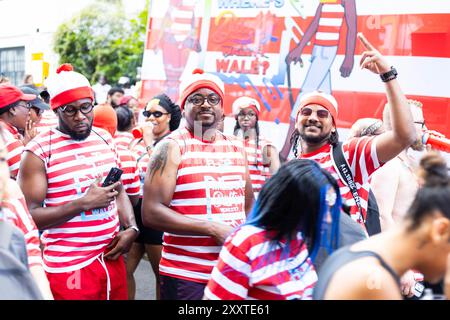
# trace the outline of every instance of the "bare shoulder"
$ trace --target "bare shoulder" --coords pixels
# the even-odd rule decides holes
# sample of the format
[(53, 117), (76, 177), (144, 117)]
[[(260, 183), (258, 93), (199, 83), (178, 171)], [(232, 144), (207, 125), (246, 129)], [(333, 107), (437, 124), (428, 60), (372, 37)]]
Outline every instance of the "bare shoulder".
[(161, 177), (166, 170), (173, 170), (173, 168), (177, 168), (181, 160), (181, 154), (180, 149), (178, 145), (174, 140), (170, 139), (163, 139), (156, 147), (152, 153), (149, 164), (148, 172), (152, 181), (157, 171)]
[(379, 261), (373, 257), (365, 257), (351, 262), (344, 266), (335, 273), (329, 284), (325, 295), (325, 299), (330, 300), (392, 300), (401, 299), (399, 288), (395, 280), (389, 272), (379, 264)]

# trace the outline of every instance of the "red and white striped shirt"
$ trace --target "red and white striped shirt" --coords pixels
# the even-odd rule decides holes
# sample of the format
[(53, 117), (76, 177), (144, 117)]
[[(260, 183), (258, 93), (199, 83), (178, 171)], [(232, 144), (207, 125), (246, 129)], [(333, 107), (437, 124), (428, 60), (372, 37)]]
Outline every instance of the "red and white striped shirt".
[(230, 236), (224, 244), (217, 264), (214, 268), (204, 293), (208, 299), (233, 300), (251, 299), (264, 300), (278, 300), (311, 299), (314, 287), (318, 280), (317, 275), (300, 232), (297, 235), (295, 239), (291, 240), (287, 248), (286, 242), (278, 243), (268, 240), (269, 231), (255, 226), (246, 225), (241, 227)]
[(117, 151), (120, 161), (120, 169), (122, 169), (123, 173), (121, 177), (121, 181), (126, 192), (130, 196), (140, 195), (141, 184), (140, 181), (139, 169), (137, 164), (137, 160), (135, 156), (131, 150), (117, 147)]
[(22, 136), (17, 129), (8, 123), (2, 121), (3, 127), (7, 130), (4, 130), (4, 137), (6, 145), (7, 153), (6, 157), (9, 168), (11, 178), (16, 179), (19, 171), (21, 156), (24, 150), (24, 146), (21, 140)]
[[(72, 140), (69, 135), (64, 134), (56, 129), (52, 129), (37, 136), (26, 146), (26, 150), (31, 152), (43, 161), (46, 169), (48, 182), (47, 194), (43, 204), (47, 207), (57, 207), (71, 202), (82, 197), (99, 174), (105, 178), (112, 167), (120, 167), (115, 147), (110, 134), (103, 129), (95, 128), (85, 140), (79, 141)], [(69, 272), (78, 270), (88, 265), (104, 252), (105, 248), (117, 234), (119, 230), (119, 221), (116, 203), (114, 200), (109, 207), (82, 212), (61, 225), (45, 230), (42, 236), (44, 265), (46, 271), (52, 273)]]
[(271, 145), (271, 143), (263, 137), (261, 135), (258, 143), (258, 147), (256, 147), (256, 139), (244, 139), (244, 143), (247, 156), (248, 166), (252, 184), (253, 191), (256, 200), (262, 187), (267, 179), (270, 178), (270, 163), (264, 163), (263, 157), (263, 153), (264, 147)]
[(14, 180), (10, 179), (7, 184), (8, 192), (9, 196), (1, 202), (2, 213), (0, 215), (3, 215), (3, 219), (11, 222), (23, 232), (26, 245), (29, 267), (38, 265), (42, 265), (42, 254), (40, 248), (39, 232), (28, 210), (25, 198), (20, 188)]
[(315, 43), (316, 45), (325, 46), (338, 46), (341, 26), (342, 26), (345, 14), (345, 10), (342, 4), (342, 0), (337, 0), (333, 1), (325, 0), (327, 1), (322, 0), (322, 10), (320, 16), (319, 25), (315, 37), (316, 38)]
[[(343, 143), (343, 147), (344, 155), (350, 167), (357, 190), (361, 200), (362, 213), (365, 217), (367, 212), (369, 192), (370, 189), (369, 180), (370, 175), (381, 166), (378, 160), (376, 149), (376, 137), (364, 137), (362, 138), (354, 138)], [(327, 144), (315, 152), (308, 154), (301, 154), (300, 158), (315, 160), (321, 167), (329, 172), (337, 180), (342, 198), (351, 206), (351, 217), (363, 226), (364, 224), (359, 213), (358, 208), (350, 190), (339, 177), (333, 164), (331, 157), (331, 145)]]
[(44, 131), (54, 128), (58, 125), (58, 119), (56, 115), (53, 110), (45, 110), (43, 113), (41, 118), (38, 124), (35, 125), (38, 134), (42, 133)]
[[(228, 137), (218, 132), (214, 142), (207, 142), (197, 139), (187, 129), (183, 128), (176, 131), (165, 139), (171, 139), (177, 143), (180, 149), (181, 161), (178, 168), (176, 186), (170, 205), (171, 209), (190, 218), (218, 222), (233, 226), (237, 226), (245, 221), (245, 177), (246, 167), (244, 149), (239, 147)], [(165, 233), (160, 268), (160, 274), (196, 282), (207, 283), (213, 268), (216, 263), (221, 247), (211, 236), (190, 236)]]
[(118, 149), (119, 148), (129, 149), (130, 144), (133, 140), (134, 139), (133, 135), (129, 132), (116, 131), (114, 138), (115, 143)]

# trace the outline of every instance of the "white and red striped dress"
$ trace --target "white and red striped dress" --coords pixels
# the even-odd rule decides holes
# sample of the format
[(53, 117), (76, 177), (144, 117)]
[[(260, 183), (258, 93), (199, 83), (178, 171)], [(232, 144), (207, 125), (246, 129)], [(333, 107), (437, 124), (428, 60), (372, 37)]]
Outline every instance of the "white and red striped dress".
[(4, 134), (4, 137), (6, 145), (7, 153), (6, 158), (9, 168), (11, 178), (15, 179), (17, 177), (19, 170), (21, 158), (24, 148), (21, 138), (22, 137), (16, 128), (5, 122), (1, 121), (1, 123), (5, 130), (3, 130)]
[[(214, 142), (207, 142), (197, 139), (187, 129), (183, 128), (176, 131), (166, 138), (174, 141), (178, 144), (181, 154), (181, 162), (178, 168), (176, 186), (170, 205), (171, 209), (190, 218), (218, 222), (233, 226), (237, 226), (245, 221), (245, 175), (246, 167), (244, 149), (239, 147), (228, 137), (218, 133)], [(221, 248), (211, 236), (194, 236), (178, 235), (165, 232), (164, 237), (162, 256), (160, 263), (160, 274), (195, 282), (207, 283), (213, 268), (216, 263)]]
[[(46, 169), (48, 182), (47, 194), (43, 204), (47, 207), (57, 207), (71, 202), (82, 197), (98, 175), (106, 177), (111, 168), (120, 166), (111, 136), (104, 130), (97, 128), (83, 141), (74, 141), (68, 136), (55, 129), (44, 132), (36, 137), (26, 146), (26, 150), (33, 153), (43, 161)], [(52, 273), (71, 272), (82, 268), (88, 265), (104, 252), (105, 248), (117, 234), (119, 230), (119, 222), (116, 202), (114, 201), (108, 208), (98, 209), (83, 212), (58, 226), (45, 230), (41, 239), (44, 246), (43, 254), (45, 271)]]
[(134, 146), (132, 150), (134, 154), (137, 161), (140, 183), (140, 198), (144, 197), (143, 196), (144, 183), (147, 170), (150, 161), (150, 157), (146, 149), (145, 144), (143, 140), (142, 140)]
[(124, 170), (121, 177), (121, 181), (126, 192), (128, 196), (133, 196), (140, 195), (141, 191), (141, 187), (139, 171), (136, 158), (130, 149), (125, 149), (122, 147), (117, 146), (117, 151), (120, 161), (120, 169)]
[(130, 144), (133, 140), (134, 139), (133, 135), (129, 132), (116, 131), (114, 138), (115, 143), (118, 148), (122, 148), (129, 149)]
[(39, 134), (47, 130), (54, 128), (58, 125), (58, 119), (56, 115), (53, 110), (45, 110), (43, 113), (41, 118), (38, 124), (35, 125), (38, 134)]
[(343, 23), (345, 12), (344, 8), (342, 4), (342, 0), (336, 0), (331, 3), (328, 1), (320, 1), (323, 3), (322, 10), (320, 16), (319, 24), (318, 29), (315, 35), (315, 44), (322, 46), (339, 46), (339, 36), (341, 27)]
[(1, 202), (2, 211), (0, 216), (7, 221), (9, 221), (20, 229), (24, 235), (26, 245), (29, 267), (38, 265), (42, 265), (42, 256), (40, 248), (39, 232), (28, 210), (25, 198), (20, 188), (14, 180), (10, 179), (7, 185), (9, 196)]
[(308, 251), (300, 232), (290, 242), (288, 248), (286, 241), (275, 244), (268, 240), (268, 231), (259, 227), (248, 225), (244, 225), (228, 237), (220, 253), (219, 260), (212, 273), (204, 294), (208, 299), (217, 300), (251, 300), (255, 299), (262, 300), (277, 300), (312, 299), (313, 290), (318, 278), (314, 267), (308, 255)]
[(256, 200), (265, 182), (270, 176), (270, 163), (264, 163), (263, 156), (263, 151), (266, 146), (273, 145), (268, 140), (261, 136), (260, 137), (257, 148), (256, 145), (256, 139), (244, 139), (244, 144), (247, 155), (248, 166), (254, 194)]
[[(372, 173), (381, 166), (378, 160), (376, 149), (376, 137), (364, 137), (362, 138), (354, 138), (343, 143), (343, 147), (344, 155), (350, 167), (361, 201), (362, 215), (366, 216), (370, 186), (369, 183), (369, 178)], [(342, 198), (351, 206), (351, 217), (363, 226), (364, 224), (359, 213), (358, 208), (350, 190), (340, 179), (332, 162), (331, 155), (331, 145), (327, 144), (315, 152), (307, 154), (301, 154), (300, 158), (315, 160), (321, 167), (329, 172), (337, 180)]]

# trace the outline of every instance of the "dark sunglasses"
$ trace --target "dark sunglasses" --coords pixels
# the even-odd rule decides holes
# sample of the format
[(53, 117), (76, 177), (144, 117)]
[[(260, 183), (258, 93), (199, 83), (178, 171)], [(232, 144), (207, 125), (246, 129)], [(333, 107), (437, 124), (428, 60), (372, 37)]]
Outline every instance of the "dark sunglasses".
[(147, 110), (145, 110), (144, 112), (143, 110), (143, 115), (148, 118), (152, 115), (156, 118), (160, 118), (161, 116), (169, 114), (170, 113), (166, 113), (159, 111), (157, 111), (151, 112)]
[[(330, 111), (326, 110), (321, 109), (316, 111), (315, 111), (318, 117), (323, 119), (328, 118), (329, 112)], [(310, 108), (306, 108), (306, 107), (302, 109), (300, 113), (303, 116), (311, 116), (311, 115), (313, 112), (314, 111)]]
[(218, 104), (221, 100), (220, 96), (214, 93), (212, 93), (207, 96), (202, 95), (200, 94), (196, 94), (189, 98), (188, 97), (188, 101), (196, 106), (201, 106), (205, 103), (205, 99), (211, 106), (214, 106)]
[(94, 106), (91, 104), (84, 104), (86, 105), (82, 105), (79, 109), (74, 106), (70, 105), (67, 105), (60, 107), (60, 110), (69, 116), (73, 116), (79, 111), (83, 114), (85, 115), (91, 112), (92, 111)]

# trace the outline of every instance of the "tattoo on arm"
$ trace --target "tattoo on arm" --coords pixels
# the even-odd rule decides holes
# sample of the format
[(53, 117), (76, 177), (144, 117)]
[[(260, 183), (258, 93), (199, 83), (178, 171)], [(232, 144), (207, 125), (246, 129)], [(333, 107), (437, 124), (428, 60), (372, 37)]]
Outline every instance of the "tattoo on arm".
[(151, 157), (151, 159), (149, 165), (149, 169), (150, 181), (152, 181), (155, 174), (159, 169), (160, 171), (160, 175), (161, 177), (163, 173), (167, 162), (168, 154), (168, 150), (169, 144), (167, 143), (163, 143), (165, 144), (161, 144), (160, 148), (157, 149)]

